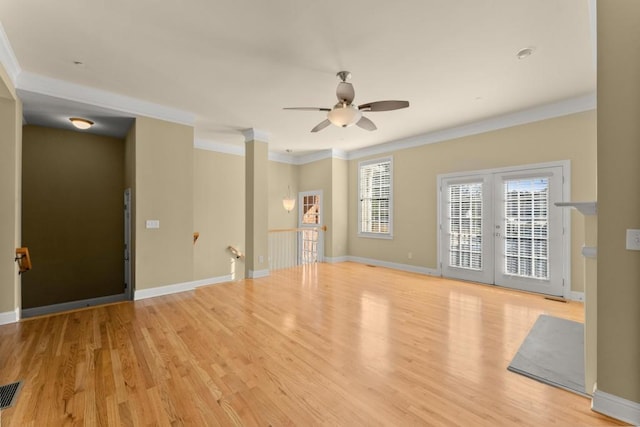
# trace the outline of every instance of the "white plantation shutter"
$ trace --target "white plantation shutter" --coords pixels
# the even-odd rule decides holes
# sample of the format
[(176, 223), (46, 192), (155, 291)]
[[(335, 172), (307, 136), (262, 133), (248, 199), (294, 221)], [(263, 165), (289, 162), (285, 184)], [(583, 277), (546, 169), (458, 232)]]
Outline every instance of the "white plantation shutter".
[(505, 239), (505, 273), (509, 275), (540, 279), (549, 279), (549, 260), (548, 255), (549, 237), (548, 233), (549, 223), (549, 179), (545, 177), (527, 179), (508, 179), (504, 183), (505, 210), (504, 214), (506, 222)]
[(392, 158), (385, 158), (359, 163), (359, 234), (371, 237), (386, 237), (390, 238), (392, 235)]
[(482, 210), (483, 198), (483, 186), (482, 182), (454, 184), (448, 186), (448, 198), (449, 244), (449, 266), (473, 270), (482, 270), (483, 266), (482, 252), (483, 236), (483, 214)]

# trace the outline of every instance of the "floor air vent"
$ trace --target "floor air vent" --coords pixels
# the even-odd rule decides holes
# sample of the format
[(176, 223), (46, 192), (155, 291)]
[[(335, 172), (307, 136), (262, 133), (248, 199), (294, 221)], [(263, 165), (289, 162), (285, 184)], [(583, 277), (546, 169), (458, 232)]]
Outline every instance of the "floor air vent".
[(22, 385), (22, 380), (17, 382), (0, 386), (0, 410), (8, 408), (12, 406), (15, 402), (18, 394)]

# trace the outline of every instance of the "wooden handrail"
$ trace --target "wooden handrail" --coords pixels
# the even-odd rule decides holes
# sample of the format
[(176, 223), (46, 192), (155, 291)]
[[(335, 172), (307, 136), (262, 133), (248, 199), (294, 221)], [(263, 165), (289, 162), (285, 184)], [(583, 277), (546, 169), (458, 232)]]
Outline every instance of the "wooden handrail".
[(286, 232), (296, 232), (310, 230), (321, 230), (326, 232), (327, 230), (327, 226), (325, 225), (321, 227), (306, 227), (298, 228), (278, 229), (274, 229), (268, 230), (269, 233)]
[(32, 268), (31, 259), (29, 253), (28, 247), (22, 247), (20, 248), (16, 248), (16, 252), (15, 261), (18, 262), (19, 270), (19, 275), (31, 269)]

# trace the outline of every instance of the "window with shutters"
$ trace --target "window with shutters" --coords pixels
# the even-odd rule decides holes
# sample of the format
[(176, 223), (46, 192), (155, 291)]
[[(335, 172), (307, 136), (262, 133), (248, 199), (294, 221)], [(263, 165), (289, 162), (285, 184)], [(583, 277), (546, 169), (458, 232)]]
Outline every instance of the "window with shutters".
[(359, 163), (359, 173), (358, 177), (359, 199), (358, 215), (359, 219), (359, 236), (364, 237), (387, 238), (392, 238), (392, 157), (372, 160)]

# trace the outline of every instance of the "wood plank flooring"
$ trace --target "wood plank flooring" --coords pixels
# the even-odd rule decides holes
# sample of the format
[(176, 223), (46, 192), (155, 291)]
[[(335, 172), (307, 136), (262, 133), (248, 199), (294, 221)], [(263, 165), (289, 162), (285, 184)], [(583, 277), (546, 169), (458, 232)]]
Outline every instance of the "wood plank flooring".
[(285, 425), (398, 426), (423, 425), (620, 425), (589, 410), (590, 400), (524, 377), (505, 369), (540, 313), (581, 321), (583, 317), (582, 304), (550, 301), (539, 296), (350, 263), (323, 264), (273, 272), (268, 278), (202, 287), (196, 291), (42, 317), (0, 327), (0, 385), (20, 379), (26, 380), (16, 405), (0, 413), (1, 426), (114, 425), (218, 425), (275, 426)]

